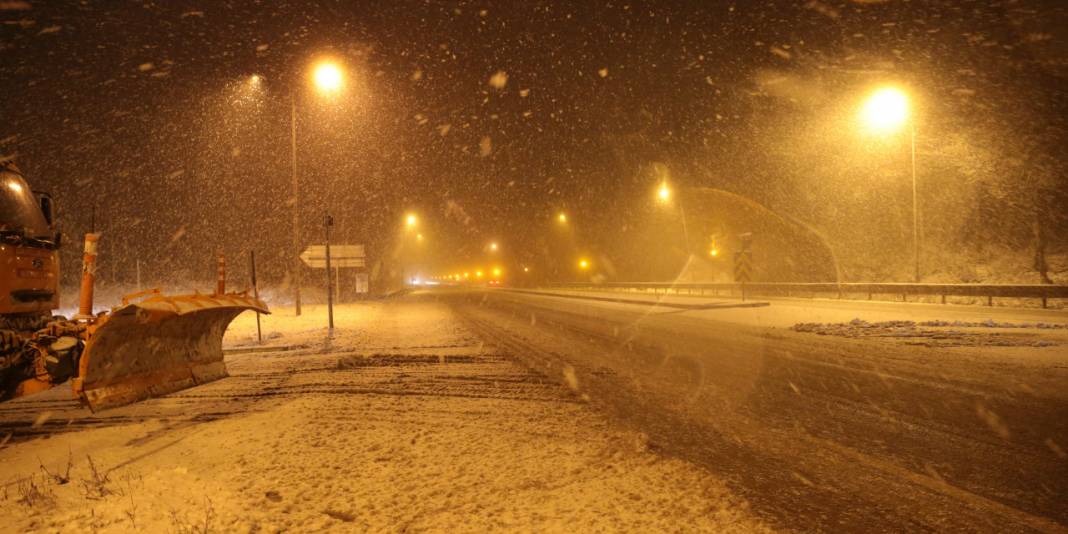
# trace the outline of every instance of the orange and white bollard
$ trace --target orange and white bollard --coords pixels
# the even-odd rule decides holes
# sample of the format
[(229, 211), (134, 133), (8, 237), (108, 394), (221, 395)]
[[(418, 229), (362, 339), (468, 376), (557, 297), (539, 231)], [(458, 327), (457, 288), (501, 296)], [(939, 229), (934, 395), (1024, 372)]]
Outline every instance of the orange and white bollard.
[(93, 316), (94, 286), (96, 269), (97, 243), (100, 234), (94, 233), (86, 233), (84, 243), (83, 266), (79, 300), (79, 309), (78, 316), (84, 318), (88, 318)]
[(217, 282), (216, 295), (221, 295), (225, 294), (226, 266), (225, 256), (219, 253), (217, 261)]

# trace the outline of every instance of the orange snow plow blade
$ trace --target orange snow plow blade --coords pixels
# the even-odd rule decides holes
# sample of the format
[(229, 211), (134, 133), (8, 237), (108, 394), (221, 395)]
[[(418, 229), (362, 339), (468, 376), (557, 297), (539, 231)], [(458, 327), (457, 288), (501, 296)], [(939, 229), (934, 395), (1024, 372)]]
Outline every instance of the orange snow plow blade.
[(79, 364), (79, 373), (73, 384), (74, 392), (93, 410), (115, 407), (174, 392), (216, 380), (227, 376), (222, 349), (222, 338), (231, 321), (247, 309), (269, 314), (264, 301), (242, 294), (219, 295), (154, 296), (133, 304), (124, 303), (91, 327)]

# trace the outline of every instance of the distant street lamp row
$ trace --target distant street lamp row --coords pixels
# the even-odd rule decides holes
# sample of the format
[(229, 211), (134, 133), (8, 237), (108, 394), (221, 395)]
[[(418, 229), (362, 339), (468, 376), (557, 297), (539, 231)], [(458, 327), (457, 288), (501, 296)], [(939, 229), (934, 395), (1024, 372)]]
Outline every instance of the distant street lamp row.
[[(918, 206), (916, 177), (915, 134), (916, 130), (915, 121), (910, 119), (909, 100), (906, 94), (898, 88), (884, 87), (873, 92), (861, 107), (860, 117), (866, 127), (875, 133), (886, 133), (899, 131), (902, 126), (909, 123), (911, 135), (911, 156), (913, 211), (913, 249), (914, 277), (917, 282), (920, 278), (919, 261), (919, 239)], [(672, 187), (665, 176), (658, 185), (654, 195), (659, 203), (666, 206), (676, 204), (680, 214), (687, 250), (690, 248), (685, 212), (681, 202), (671, 202), (673, 195)], [(316, 70), (316, 84), (324, 88), (335, 87), (340, 84), (340, 71), (324, 66)], [(459, 282), (470, 279), (470, 272), (462, 272), (436, 277), (438, 279)], [(593, 267), (591, 261), (583, 256), (576, 260), (577, 269), (585, 272)], [(721, 252), (714, 237), (707, 250), (710, 257), (717, 258)], [(561, 211), (556, 214), (555, 219), (559, 225), (566, 225), (570, 222), (567, 213)], [(418, 223), (415, 214), (407, 214), (406, 219), (407, 227), (412, 228)], [(497, 242), (490, 242), (486, 248), (493, 253), (500, 249)], [(499, 280), (502, 271), (498, 268), (492, 270), (494, 279)], [(483, 270), (475, 270), (475, 279), (483, 278)], [(522, 271), (529, 274), (530, 268), (524, 266)], [(422, 234), (418, 234), (417, 239), (422, 241)]]

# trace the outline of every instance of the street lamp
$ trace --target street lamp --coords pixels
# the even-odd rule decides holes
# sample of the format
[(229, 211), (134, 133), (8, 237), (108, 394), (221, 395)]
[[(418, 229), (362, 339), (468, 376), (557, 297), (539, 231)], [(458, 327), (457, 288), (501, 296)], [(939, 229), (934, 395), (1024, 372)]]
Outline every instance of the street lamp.
[[(662, 205), (668, 205), (672, 195), (672, 191), (667, 181), (663, 180), (660, 184), (656, 192), (656, 200)], [(684, 235), (684, 239), (687, 255), (690, 255), (690, 245), (685, 213), (681, 200), (678, 204)]]
[(562, 212), (560, 212), (557, 216), (557, 221), (561, 224), (566, 224), (568, 220), (566, 213)]
[[(290, 92), (291, 124), (291, 173), (293, 196), (293, 246), (294, 250), (293, 265), (294, 303), (296, 316), (301, 315), (301, 272), (302, 268), (299, 256), (301, 252), (300, 227), (300, 211), (297, 148), (297, 109), (295, 92)], [(341, 69), (335, 62), (324, 61), (317, 64), (312, 71), (312, 80), (320, 95), (337, 93), (343, 84), (343, 77)], [(259, 83), (259, 76), (253, 76), (252, 83)]]
[(661, 203), (665, 203), (670, 200), (671, 194), (671, 190), (666, 181), (661, 183), (657, 191), (657, 198)]
[(489, 245), (489, 249), (492, 251), (496, 252), (498, 249), (499, 248), (497, 243), (495, 242), (491, 242)]
[(912, 215), (914, 275), (915, 282), (920, 282), (919, 234), (917, 182), (916, 161), (916, 126), (915, 121), (910, 112), (909, 98), (902, 90), (891, 87), (885, 87), (877, 90), (869, 96), (862, 106), (860, 115), (863, 123), (871, 130), (878, 133), (887, 133), (897, 131), (907, 122), (910, 130), (911, 172), (912, 182)]
[(584, 258), (581, 258), (578, 263), (579, 268), (582, 270), (588, 270), (590, 266), (590, 261)]
[(338, 65), (330, 61), (323, 61), (316, 66), (313, 71), (313, 79), (316, 86), (320, 91), (330, 93), (336, 92), (341, 88), (343, 81), (343, 75), (341, 70)]
[(908, 97), (900, 90), (892, 87), (878, 89), (866, 100), (861, 111), (863, 121), (869, 127), (877, 131), (893, 131), (898, 129), (907, 121), (909, 113)]

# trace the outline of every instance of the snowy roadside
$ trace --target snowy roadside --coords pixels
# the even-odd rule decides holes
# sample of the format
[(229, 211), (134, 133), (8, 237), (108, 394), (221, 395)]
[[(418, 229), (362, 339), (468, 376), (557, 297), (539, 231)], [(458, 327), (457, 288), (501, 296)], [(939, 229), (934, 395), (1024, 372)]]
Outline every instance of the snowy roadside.
[[(331, 344), (324, 344), (325, 309), (311, 306), (300, 319), (286, 309), (262, 318), (267, 350), (233, 352), (227, 359), (232, 378), (95, 416), (71, 406), (63, 395), (5, 405), (0, 422), (31, 418), (45, 408), (53, 413), (54, 431), (0, 445), (0, 464), (4, 465), (0, 503), (3, 531), (118, 531), (239, 532), (296, 530), (451, 531), (519, 530), (556, 531), (753, 531), (767, 530), (720, 480), (697, 466), (648, 451), (641, 435), (612, 428), (605, 418), (561, 387), (523, 369), (466, 331), (444, 306), (428, 298), (341, 306), (337, 311), (338, 332)], [(255, 315), (240, 316), (227, 337), (227, 346), (246, 349), (254, 345)]]

